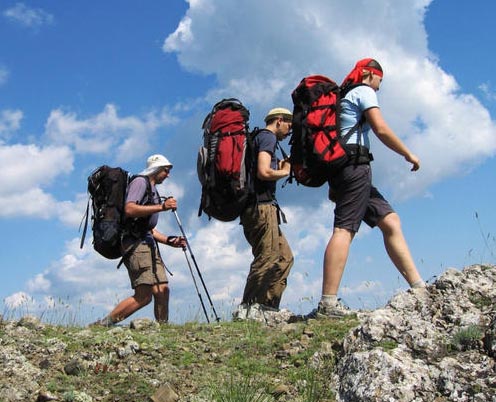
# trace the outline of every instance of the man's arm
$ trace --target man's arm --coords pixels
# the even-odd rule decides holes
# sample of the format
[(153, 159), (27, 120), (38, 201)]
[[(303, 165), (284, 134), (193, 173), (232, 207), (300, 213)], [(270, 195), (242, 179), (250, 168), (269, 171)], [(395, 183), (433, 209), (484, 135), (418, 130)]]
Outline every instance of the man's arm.
[(420, 161), (418, 157), (412, 153), (410, 151), (407, 147), (388, 125), (384, 119), (380, 110), (378, 107), (374, 107), (365, 111), (365, 116), (373, 131), (382, 143), (392, 150), (405, 158), (408, 162), (412, 164), (412, 171), (417, 171), (420, 167)]
[(289, 175), (290, 171), (290, 165), (289, 161), (284, 160), (280, 162), (278, 171), (273, 169), (270, 167), (271, 161), (271, 156), (267, 151), (262, 151), (258, 153), (257, 166), (257, 176), (260, 180), (271, 181), (275, 181), (280, 179)]
[(154, 238), (157, 242), (174, 247), (178, 248), (181, 247), (186, 247), (186, 241), (184, 237), (180, 236), (167, 236), (157, 230), (157, 229), (153, 228), (151, 231)]
[(177, 201), (172, 197), (167, 199), (161, 204), (145, 205), (141, 205), (135, 202), (127, 202), (125, 205), (125, 213), (127, 217), (136, 218), (146, 217), (159, 212), (177, 208)]

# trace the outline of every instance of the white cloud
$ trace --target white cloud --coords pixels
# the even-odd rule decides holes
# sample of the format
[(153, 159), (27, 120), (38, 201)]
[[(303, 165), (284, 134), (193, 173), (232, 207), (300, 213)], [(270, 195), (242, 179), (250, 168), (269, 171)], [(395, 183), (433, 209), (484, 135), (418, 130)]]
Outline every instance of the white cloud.
[(78, 153), (84, 153), (103, 154), (112, 151), (119, 161), (126, 161), (146, 154), (150, 148), (150, 140), (156, 133), (158, 129), (175, 123), (176, 119), (165, 110), (159, 113), (151, 112), (142, 117), (130, 116), (120, 117), (115, 105), (107, 104), (102, 112), (95, 116), (85, 119), (80, 119), (75, 113), (65, 112), (60, 109), (53, 110), (48, 118), (45, 129), (47, 138), (54, 144), (71, 146)]
[[(20, 124), (23, 117), (23, 112), (20, 110), (12, 110), (9, 109), (0, 111), (0, 138), (8, 139), (12, 134), (20, 128)], [(1, 74), (0, 70), (0, 85), (2, 80)]]
[(19, 2), (12, 7), (7, 9), (3, 12), (3, 16), (23, 26), (31, 28), (38, 28), (44, 25), (51, 25), (54, 21), (54, 16), (39, 8), (32, 8), (27, 6), (23, 3)]
[[(150, 150), (150, 142), (161, 128), (176, 123), (177, 119), (165, 109), (157, 112), (152, 111), (142, 117), (130, 116), (119, 117), (115, 105), (108, 104), (100, 114), (81, 120), (75, 113), (65, 113), (61, 109), (53, 110), (47, 120), (44, 134), (47, 145), (43, 146), (32, 144), (11, 144), (0, 142), (0, 216), (6, 217), (19, 216), (27, 216), (45, 219), (56, 218), (65, 224), (73, 226), (79, 225), (86, 206), (87, 194), (74, 194), (75, 200), (57, 200), (49, 191), (49, 187), (55, 185), (59, 188), (64, 177), (68, 180), (74, 164), (76, 155), (88, 153), (112, 154), (113, 160), (120, 163), (142, 157)], [(2, 110), (0, 114), (0, 139), (8, 140), (19, 129), (23, 114), (21, 110)], [(172, 191), (176, 198), (183, 196), (184, 190), (172, 180), (162, 194), (167, 195)]]
[(73, 156), (70, 150), (66, 147), (49, 146), (42, 148), (35, 145), (29, 145), (15, 144), (13, 145), (0, 145), (0, 170), (2, 174), (0, 177), (0, 195), (16, 193), (22, 193), (37, 186), (47, 185), (53, 182), (58, 175), (70, 172), (73, 168)]
[(30, 279), (27, 283), (27, 289), (30, 293), (35, 292), (47, 292), (49, 291), (51, 286), (51, 282), (42, 274), (37, 274), (34, 278)]
[[(461, 93), (455, 78), (442, 70), (429, 50), (423, 19), (430, 0), (404, 1), (382, 0), (374, 3), (374, 13), (369, 12), (370, 4), (364, 0), (355, 0), (347, 3), (316, 0), (307, 2), (274, 0), (268, 3), (261, 0), (246, 2), (232, 2), (224, 0), (189, 2), (190, 7), (176, 31), (165, 39), (163, 49), (167, 52), (175, 52), (180, 63), (188, 70), (216, 76), (219, 86), (207, 94), (208, 103), (213, 103), (221, 97), (236, 96), (252, 108), (252, 117), (261, 116), (266, 109), (276, 104), (291, 106), (290, 94), (302, 77), (311, 73), (320, 73), (332, 77), (339, 83), (359, 58), (376, 57), (384, 67), (385, 77), (379, 96), (383, 112), (390, 125), (421, 159), (421, 171), (414, 173), (409, 172), (410, 165), (375, 140), (373, 150), (376, 157), (374, 168), (377, 183), (391, 189), (395, 198), (405, 198), (426, 193), (430, 185), (450, 176), (462, 173), (496, 153), (496, 128), (488, 112), (473, 95)], [(353, 35), (349, 35), (349, 22), (353, 20)], [(273, 24), (274, 14), (281, 23)], [(369, 29), (380, 24), (381, 29)]]
[(34, 216), (40, 218), (50, 218), (58, 215), (57, 202), (52, 195), (46, 192), (43, 188), (50, 185), (62, 175), (69, 173), (73, 168), (73, 155), (67, 147), (58, 147), (50, 146), (42, 148), (35, 145), (23, 145), (19, 144), (11, 145), (0, 144), (0, 190), (0, 216), (6, 217), (11, 216)]
[(490, 101), (491, 102), (496, 100), (496, 94), (490, 82), (485, 82), (481, 84), (480, 84), (478, 88), (483, 94), (486, 100)]

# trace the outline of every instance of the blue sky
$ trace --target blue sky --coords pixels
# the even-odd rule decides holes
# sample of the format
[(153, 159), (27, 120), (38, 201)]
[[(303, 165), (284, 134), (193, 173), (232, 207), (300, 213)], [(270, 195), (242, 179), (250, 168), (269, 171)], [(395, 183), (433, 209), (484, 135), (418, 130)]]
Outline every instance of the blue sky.
[[(222, 223), (196, 217), (201, 189), (196, 174), (196, 154), (201, 142), (201, 122), (211, 106), (222, 97), (238, 97), (251, 111), (251, 127), (260, 126), (265, 112), (276, 105), (292, 108), (290, 93), (303, 76), (313, 73), (325, 74), (340, 82), (358, 59), (375, 56), (386, 72), (379, 96), (384, 115), (391, 126), (421, 159), (421, 171), (412, 174), (404, 161), (374, 140), (374, 181), (401, 215), (405, 234), (421, 274), (427, 281), (450, 268), (460, 269), (472, 263), (494, 263), (496, 248), (493, 232), (496, 222), (493, 210), (496, 137), (496, 84), (492, 73), (496, 68), (492, 42), (496, 32), (492, 19), (496, 6), (488, 1), (456, 2), (420, 0), (284, 1), (177, 0), (140, 2), (111, 0), (92, 5), (82, 1), (65, 2), (55, 1), (0, 1), (0, 264), (4, 274), (0, 289), (1, 313), (7, 316), (30, 313), (58, 320), (69, 317), (83, 324), (104, 314), (118, 301), (131, 293), (126, 272), (115, 270), (116, 262), (103, 259), (92, 250), (90, 238), (80, 251), (78, 229), (86, 204), (86, 178), (99, 164), (119, 165), (134, 173), (141, 171), (148, 154), (163, 153), (175, 164), (171, 177), (163, 186), (162, 193), (177, 197), (180, 217), (216, 308), (227, 318), (241, 296), (251, 256), (238, 222)], [(281, 306), (304, 313), (314, 307), (320, 295), (323, 250), (331, 232), (333, 206), (326, 199), (326, 188), (308, 189), (292, 184), (278, 189), (279, 200), (290, 221), (283, 227), (296, 259)], [(379, 231), (363, 226), (353, 244), (339, 295), (353, 308), (376, 308), (407, 286), (387, 258)], [(203, 317), (182, 250), (163, 248), (162, 253), (171, 272), (171, 321), (178, 322)], [(180, 233), (172, 213), (161, 216), (160, 230), (173, 234)], [(153, 316), (149, 306), (137, 316)]]

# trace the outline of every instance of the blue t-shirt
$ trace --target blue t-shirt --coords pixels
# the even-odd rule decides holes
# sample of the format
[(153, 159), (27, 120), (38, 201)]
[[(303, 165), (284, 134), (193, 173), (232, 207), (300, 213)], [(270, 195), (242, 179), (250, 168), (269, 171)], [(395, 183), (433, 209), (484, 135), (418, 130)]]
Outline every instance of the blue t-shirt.
[(261, 152), (268, 152), (271, 156), (270, 168), (277, 170), (278, 166), (277, 159), (275, 155), (275, 152), (277, 144), (277, 139), (275, 134), (268, 130), (263, 129), (254, 137), (254, 164), (252, 172), (253, 172), (255, 179), (255, 191), (259, 201), (269, 201), (275, 199), (276, 185), (276, 181), (268, 181), (260, 180), (257, 176), (257, 168), (258, 154)]
[[(360, 119), (365, 111), (374, 107), (379, 107), (376, 91), (367, 85), (360, 85), (347, 93), (340, 103), (341, 111), (340, 115), (341, 133), (342, 136), (346, 135), (349, 131)], [(370, 142), (369, 135), (371, 128), (366, 120), (350, 137), (346, 144), (358, 144), (366, 147), (370, 150)]]

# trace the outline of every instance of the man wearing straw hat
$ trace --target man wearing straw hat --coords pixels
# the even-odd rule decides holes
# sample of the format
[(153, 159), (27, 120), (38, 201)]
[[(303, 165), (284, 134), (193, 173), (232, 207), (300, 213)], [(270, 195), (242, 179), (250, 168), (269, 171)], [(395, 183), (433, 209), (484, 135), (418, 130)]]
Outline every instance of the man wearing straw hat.
[(159, 212), (177, 209), (177, 202), (172, 196), (162, 201), (155, 185), (161, 184), (168, 177), (173, 166), (165, 156), (156, 153), (147, 159), (147, 168), (132, 180), (128, 187), (125, 206), (126, 222), (125, 234), (122, 240), (123, 254), (123, 261), (128, 270), (131, 284), (135, 294), (123, 300), (105, 317), (91, 325), (111, 326), (123, 320), (154, 300), (154, 315), (156, 320), (161, 323), (166, 323), (168, 319), (169, 291), (166, 269), (159, 252), (158, 243), (174, 247), (186, 247), (185, 239), (181, 237), (164, 235), (155, 228), (158, 222)]

